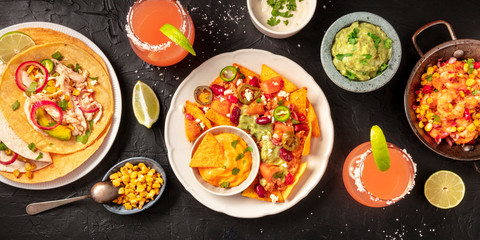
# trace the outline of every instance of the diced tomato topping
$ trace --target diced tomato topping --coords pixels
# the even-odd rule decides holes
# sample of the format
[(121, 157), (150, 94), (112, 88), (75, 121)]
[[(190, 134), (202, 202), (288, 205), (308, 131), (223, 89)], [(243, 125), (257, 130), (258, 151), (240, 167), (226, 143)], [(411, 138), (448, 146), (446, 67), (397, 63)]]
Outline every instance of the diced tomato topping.
[(260, 165), (260, 171), (263, 178), (268, 182), (272, 182), (273, 175), (277, 172), (280, 171), (280, 168), (276, 166), (265, 163), (262, 162)]
[(250, 115), (261, 115), (265, 114), (265, 109), (263, 103), (258, 103), (255, 101), (253, 101), (253, 102), (249, 104), (247, 108), (246, 113)]
[(264, 94), (265, 98), (268, 99), (272, 98), (272, 94)]
[(432, 91), (432, 86), (430, 85), (425, 85), (422, 90), (423, 93), (426, 94), (431, 93)]
[(464, 115), (466, 120), (470, 120), (471, 118), (471, 116), (468, 108), (465, 108)]
[(194, 120), (194, 117), (189, 113), (188, 113), (185, 115), (186, 119), (190, 120)]
[(276, 131), (280, 131), (283, 135), (284, 132), (293, 131), (293, 126), (289, 126), (282, 122), (275, 122), (274, 126), (274, 130)]
[(474, 68), (476, 69), (480, 68), (480, 62), (474, 62)]
[(289, 185), (293, 184), (294, 180), (294, 179), (291, 173), (288, 173), (285, 177), (285, 182), (288, 186)]
[(229, 101), (231, 103), (236, 103), (238, 102), (238, 98), (233, 95), (229, 94), (231, 95), (227, 95), (226, 97), (228, 102)]
[[(211, 104), (211, 108), (220, 114), (224, 115), (225, 117), (231, 110), (231, 102), (225, 100), (225, 97), (221, 96), (223, 97), (218, 97), (213, 100)], [(224, 98), (223, 99), (223, 100), (220, 99)]]
[(279, 92), (283, 87), (284, 86), (284, 82), (282, 78), (280, 76), (276, 76), (266, 81), (260, 83), (260, 87), (262, 91), (266, 94), (271, 94)]

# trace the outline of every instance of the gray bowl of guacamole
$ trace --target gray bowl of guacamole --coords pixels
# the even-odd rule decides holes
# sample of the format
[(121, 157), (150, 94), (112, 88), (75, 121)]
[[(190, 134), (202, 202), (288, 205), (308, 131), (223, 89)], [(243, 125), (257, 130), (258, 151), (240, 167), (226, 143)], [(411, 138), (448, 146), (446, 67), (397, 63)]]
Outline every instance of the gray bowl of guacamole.
[(398, 35), (394, 29), (386, 20), (379, 16), (368, 12), (355, 12), (344, 16), (335, 21), (326, 32), (321, 45), (321, 57), (322, 65), (329, 78), (338, 86), (346, 90), (353, 92), (369, 92), (378, 89), (386, 84), (395, 74), (401, 62), (401, 44)]

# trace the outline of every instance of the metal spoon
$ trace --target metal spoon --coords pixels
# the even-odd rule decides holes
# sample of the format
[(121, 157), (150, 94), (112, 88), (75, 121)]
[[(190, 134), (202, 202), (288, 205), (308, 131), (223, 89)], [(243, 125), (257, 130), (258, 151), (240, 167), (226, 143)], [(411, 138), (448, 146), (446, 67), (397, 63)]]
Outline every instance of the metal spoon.
[(99, 182), (94, 185), (93, 186), (90, 191), (90, 195), (81, 196), (77, 197), (58, 200), (42, 202), (34, 203), (27, 205), (26, 212), (30, 215), (34, 215), (42, 212), (48, 210), (64, 205), (84, 199), (88, 198), (92, 198), (92, 200), (98, 203), (106, 203), (110, 202), (119, 196), (118, 192), (118, 188), (114, 186), (110, 181), (102, 181), (104, 182)]

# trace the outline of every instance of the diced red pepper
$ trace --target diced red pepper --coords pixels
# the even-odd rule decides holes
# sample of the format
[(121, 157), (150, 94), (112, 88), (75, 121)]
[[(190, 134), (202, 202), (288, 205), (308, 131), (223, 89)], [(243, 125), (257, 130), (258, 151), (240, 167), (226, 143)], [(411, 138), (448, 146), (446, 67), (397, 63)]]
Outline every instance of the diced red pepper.
[(194, 120), (193, 114), (192, 116), (190, 113), (188, 113), (185, 115), (186, 119), (190, 120)]
[(288, 173), (285, 177), (285, 182), (288, 186), (289, 185), (293, 184), (294, 180), (294, 179), (291, 173)]
[(418, 105), (412, 105), (412, 109), (415, 110), (417, 109)]
[(471, 118), (471, 116), (468, 108), (465, 108), (465, 110), (464, 115), (466, 120), (470, 120)]
[(474, 68), (476, 69), (480, 68), (480, 62), (474, 62)]
[(432, 86), (430, 85), (426, 85), (422, 88), (422, 92), (425, 94), (427, 94), (432, 92)]

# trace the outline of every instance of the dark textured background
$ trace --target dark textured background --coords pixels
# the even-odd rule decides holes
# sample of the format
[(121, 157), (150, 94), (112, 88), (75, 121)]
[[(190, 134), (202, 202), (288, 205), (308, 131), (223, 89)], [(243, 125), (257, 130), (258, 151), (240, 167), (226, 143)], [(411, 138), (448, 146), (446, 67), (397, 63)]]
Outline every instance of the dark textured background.
[[(22, 190), (0, 183), (0, 239), (158, 239), (163, 238), (212, 239), (282, 239), (286, 238), (337, 239), (480, 239), (480, 210), (478, 206), (480, 193), (480, 176), (475, 170), (472, 162), (457, 162), (438, 156), (426, 148), (415, 136), (408, 125), (403, 108), (403, 93), (409, 75), (418, 58), (410, 39), (415, 30), (429, 21), (444, 19), (452, 24), (458, 38), (480, 39), (480, 0), (451, 1), (401, 0), (380, 1), (376, 0), (348, 1), (319, 0), (314, 18), (300, 33), (286, 40), (271, 39), (260, 34), (253, 26), (247, 12), (246, 1), (222, 0), (181, 0), (192, 17), (196, 30), (195, 46), (197, 57), (189, 56), (175, 67), (161, 68), (153, 67), (141, 61), (130, 48), (124, 28), (127, 11), (134, 1), (107, 0), (99, 1), (0, 1), (0, 28), (27, 21), (44, 21), (58, 23), (77, 30), (98, 45), (110, 60), (119, 78), (124, 106), (120, 130), (113, 147), (97, 168), (76, 182), (57, 189), (38, 191)], [(335, 128), (335, 142), (326, 173), (316, 188), (294, 207), (282, 213), (257, 219), (238, 219), (210, 210), (199, 203), (181, 186), (169, 166), (163, 134), (164, 121), (174, 90), (192, 70), (211, 56), (244, 48), (264, 49), (291, 59), (299, 64), (314, 77), (326, 95), (330, 105)], [(320, 63), (319, 48), (324, 33), (331, 23), (341, 16), (354, 11), (368, 11), (382, 16), (394, 26), (402, 41), (403, 53), (402, 63), (395, 77), (384, 87), (371, 93), (359, 94), (347, 92), (334, 85), (325, 74)], [(383, 129), (389, 141), (408, 150), (418, 165), (417, 184), (409, 196), (393, 206), (378, 209), (361, 206), (349, 196), (343, 185), (341, 174), (344, 158), (356, 145), (369, 140), (369, 127), (378, 123)], [(33, 216), (25, 214), (25, 206), (29, 203), (86, 194), (94, 183), (100, 180), (106, 171), (119, 160), (134, 156), (145, 156), (155, 159), (163, 165), (168, 175), (168, 185), (165, 193), (155, 206), (142, 213), (130, 216), (115, 215), (104, 209), (102, 205), (86, 200)], [(423, 184), (430, 174), (441, 169), (453, 170), (462, 177), (466, 185), (465, 198), (459, 206), (450, 210), (441, 210), (430, 205), (423, 195)], [(133, 86), (140, 79), (153, 87), (162, 104), (162, 113), (158, 122), (150, 130), (136, 123), (130, 103)], [(420, 41), (423, 49), (427, 50), (449, 38), (444, 27), (438, 26), (422, 34)]]

